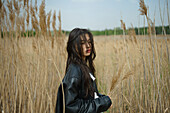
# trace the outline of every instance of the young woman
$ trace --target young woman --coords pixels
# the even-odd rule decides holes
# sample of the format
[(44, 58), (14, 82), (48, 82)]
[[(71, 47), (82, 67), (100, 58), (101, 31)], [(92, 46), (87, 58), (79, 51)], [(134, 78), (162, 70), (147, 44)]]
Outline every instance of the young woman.
[(58, 91), (56, 107), (55, 112), (58, 113), (64, 113), (62, 112), (69, 113), (98, 113), (106, 111), (111, 105), (111, 100), (108, 96), (102, 95), (99, 93), (96, 85), (95, 78), (95, 70), (93, 62), (96, 56), (94, 45), (93, 37), (91, 33), (86, 29), (75, 28), (70, 32), (67, 44), (67, 51), (68, 55), (66, 69), (66, 73), (61, 85), (59, 87)]

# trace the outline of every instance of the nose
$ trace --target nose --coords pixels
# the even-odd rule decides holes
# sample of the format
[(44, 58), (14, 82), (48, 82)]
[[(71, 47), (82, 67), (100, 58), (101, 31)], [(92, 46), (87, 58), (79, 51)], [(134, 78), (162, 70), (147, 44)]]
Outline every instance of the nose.
[(90, 47), (90, 45), (87, 41), (86, 43), (86, 47)]

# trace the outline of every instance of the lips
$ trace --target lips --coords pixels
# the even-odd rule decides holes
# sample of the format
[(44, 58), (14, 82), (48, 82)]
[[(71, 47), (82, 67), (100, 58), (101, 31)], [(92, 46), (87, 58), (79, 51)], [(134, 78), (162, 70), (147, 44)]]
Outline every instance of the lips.
[(87, 52), (85, 53), (90, 53), (91, 51), (91, 49), (89, 49), (85, 51)]

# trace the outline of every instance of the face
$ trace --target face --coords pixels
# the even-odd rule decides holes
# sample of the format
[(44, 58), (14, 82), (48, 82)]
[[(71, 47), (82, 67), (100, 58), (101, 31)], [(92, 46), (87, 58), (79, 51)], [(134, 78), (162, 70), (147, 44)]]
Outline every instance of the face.
[(83, 59), (85, 59), (85, 57), (89, 56), (91, 53), (91, 42), (90, 38), (88, 34), (84, 35), (86, 36), (86, 40), (85, 41), (82, 37), (81, 42), (82, 50), (83, 54), (82, 52), (83, 56)]

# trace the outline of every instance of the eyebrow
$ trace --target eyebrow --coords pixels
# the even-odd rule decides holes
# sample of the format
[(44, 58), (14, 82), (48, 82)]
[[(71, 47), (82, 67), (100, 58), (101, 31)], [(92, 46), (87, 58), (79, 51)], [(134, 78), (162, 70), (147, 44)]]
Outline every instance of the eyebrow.
[(86, 40), (83, 39), (83, 40), (80, 41), (92, 41), (90, 39)]

